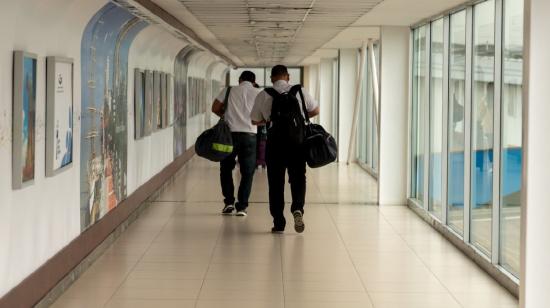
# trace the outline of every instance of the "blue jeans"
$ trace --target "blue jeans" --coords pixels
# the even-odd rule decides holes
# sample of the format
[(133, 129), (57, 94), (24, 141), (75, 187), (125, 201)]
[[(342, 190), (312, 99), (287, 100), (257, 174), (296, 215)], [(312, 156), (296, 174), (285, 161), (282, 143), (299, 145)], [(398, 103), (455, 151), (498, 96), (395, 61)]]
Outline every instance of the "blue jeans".
[(236, 165), (236, 158), (238, 158), (240, 167), (241, 179), (238, 192), (238, 201), (235, 205), (237, 211), (246, 209), (248, 206), (248, 201), (251, 191), (256, 162), (256, 134), (236, 132), (232, 134), (234, 148), (232, 154), (230, 155), (220, 163), (220, 176), (223, 196), (224, 196), (224, 205), (230, 205), (235, 203), (233, 178), (232, 172)]

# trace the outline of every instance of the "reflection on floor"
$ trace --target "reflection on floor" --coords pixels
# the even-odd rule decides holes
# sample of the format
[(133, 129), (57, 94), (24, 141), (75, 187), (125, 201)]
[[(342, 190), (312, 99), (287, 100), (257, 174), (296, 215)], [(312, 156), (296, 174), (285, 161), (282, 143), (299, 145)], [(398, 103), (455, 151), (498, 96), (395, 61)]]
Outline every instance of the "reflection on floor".
[(446, 240), (405, 207), (379, 207), (369, 204), (376, 200), (376, 184), (368, 175), (356, 166), (337, 165), (309, 172), (305, 233), (297, 235), (290, 224), (284, 236), (270, 234), (271, 221), (267, 206), (267, 191), (265, 171), (257, 171), (249, 216), (245, 218), (220, 216), (221, 201), (217, 166), (195, 158), (177, 177), (174, 183), (58, 301), (53, 307), (194, 307), (261, 308), (265, 307), (366, 308), (516, 308), (517, 301)]

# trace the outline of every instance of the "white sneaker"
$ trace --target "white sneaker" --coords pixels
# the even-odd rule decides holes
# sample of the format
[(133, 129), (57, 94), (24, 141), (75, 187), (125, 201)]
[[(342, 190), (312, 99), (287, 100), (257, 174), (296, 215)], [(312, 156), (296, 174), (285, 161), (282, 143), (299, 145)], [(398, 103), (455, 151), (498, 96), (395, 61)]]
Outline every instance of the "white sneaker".
[(244, 217), (247, 216), (247, 212), (245, 208), (244, 210), (241, 210), (237, 211), (236, 216)]

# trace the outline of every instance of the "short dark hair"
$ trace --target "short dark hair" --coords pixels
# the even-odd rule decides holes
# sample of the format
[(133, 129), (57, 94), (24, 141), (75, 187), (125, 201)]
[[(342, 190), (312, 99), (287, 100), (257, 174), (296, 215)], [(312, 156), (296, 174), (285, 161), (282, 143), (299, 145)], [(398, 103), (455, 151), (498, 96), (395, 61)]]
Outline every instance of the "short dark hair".
[(275, 65), (271, 70), (271, 77), (280, 77), (286, 75), (288, 75), (288, 70), (286, 66), (282, 65)]
[(255, 82), (255, 77), (256, 77), (254, 73), (250, 71), (243, 71), (240, 76), (239, 78), (241, 82), (243, 81), (247, 81), (253, 83)]

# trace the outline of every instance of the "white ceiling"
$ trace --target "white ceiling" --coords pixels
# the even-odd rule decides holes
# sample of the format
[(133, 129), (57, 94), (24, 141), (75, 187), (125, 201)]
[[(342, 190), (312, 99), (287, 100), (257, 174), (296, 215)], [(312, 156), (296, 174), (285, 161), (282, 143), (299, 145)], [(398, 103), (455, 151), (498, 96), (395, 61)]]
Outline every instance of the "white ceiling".
[(324, 56), (323, 51), (341, 48), (355, 48), (361, 46), (362, 42), (371, 39), (379, 39), (379, 26), (390, 25), (409, 26), (419, 21), (464, 3), (465, 0), (284, 0), (277, 1), (257, 0), (152, 0), (183, 23), (216, 49), (233, 60), (239, 66), (260, 66), (281, 63), (292, 65), (315, 63)]

